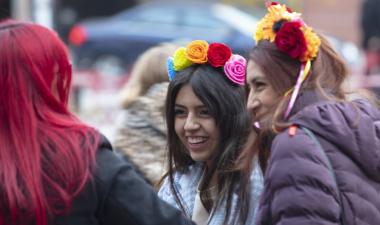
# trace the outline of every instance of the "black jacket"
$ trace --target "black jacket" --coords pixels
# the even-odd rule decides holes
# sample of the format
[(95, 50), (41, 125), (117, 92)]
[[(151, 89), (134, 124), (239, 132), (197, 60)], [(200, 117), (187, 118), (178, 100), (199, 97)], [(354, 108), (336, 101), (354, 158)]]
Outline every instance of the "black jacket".
[[(373, 45), (375, 44), (370, 42), (371, 39), (377, 38), (377, 41), (380, 41), (380, 0), (366, 0), (362, 3), (361, 16), (361, 21), (362, 37), (362, 47), (365, 49), (380, 50), (378, 46), (370, 46)], [(380, 45), (378, 42), (376, 45)]]
[(136, 173), (131, 164), (117, 156), (112, 152), (112, 148), (108, 141), (103, 140), (97, 153), (97, 168), (93, 179), (82, 192), (82, 194), (75, 199), (70, 213), (64, 216), (56, 218), (53, 224), (60, 225), (109, 225), (176, 225), (194, 224), (185, 218), (180, 211), (174, 208), (158, 198), (156, 192)]

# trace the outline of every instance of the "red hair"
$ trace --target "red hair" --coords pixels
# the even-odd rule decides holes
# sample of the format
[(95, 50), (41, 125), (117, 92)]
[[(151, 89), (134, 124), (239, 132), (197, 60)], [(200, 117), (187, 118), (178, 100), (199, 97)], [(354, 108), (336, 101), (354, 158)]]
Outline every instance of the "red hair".
[(95, 156), (99, 138), (97, 131), (83, 124), (68, 110), (67, 106), (72, 74), (67, 49), (56, 33), (39, 25), (11, 20), (0, 21), (0, 150), (0, 225), (7, 224), (34, 224), (43, 225), (48, 224), (54, 216), (67, 213), (71, 207), (72, 201), (84, 187), (91, 177), (95, 164)]

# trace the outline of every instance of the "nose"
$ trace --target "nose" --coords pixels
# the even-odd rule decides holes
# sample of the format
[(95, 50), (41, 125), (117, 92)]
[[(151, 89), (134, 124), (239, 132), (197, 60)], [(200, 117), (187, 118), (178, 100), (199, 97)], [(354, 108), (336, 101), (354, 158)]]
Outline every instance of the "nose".
[(247, 104), (247, 108), (250, 112), (254, 113), (258, 108), (260, 105), (260, 100), (258, 99), (256, 94), (251, 90), (250, 91), (248, 97)]
[(200, 125), (197, 120), (194, 115), (189, 114), (187, 118), (186, 119), (184, 126), (184, 130), (187, 131), (197, 130), (200, 126)]

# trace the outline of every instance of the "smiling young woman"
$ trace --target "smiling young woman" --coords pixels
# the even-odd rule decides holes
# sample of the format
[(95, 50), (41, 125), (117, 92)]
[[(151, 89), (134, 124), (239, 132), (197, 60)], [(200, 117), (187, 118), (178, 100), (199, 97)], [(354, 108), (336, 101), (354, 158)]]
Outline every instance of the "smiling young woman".
[(249, 87), (248, 108), (253, 116), (253, 121), (260, 123), (254, 151), (259, 150), (260, 162), (264, 171), (264, 188), (259, 207), (256, 225), (274, 225), (313, 224), (327, 225), (368, 224), (378, 224), (380, 220), (380, 169), (380, 149), (379, 130), (380, 112), (368, 99), (362, 98), (350, 101), (344, 89), (344, 82), (347, 76), (346, 64), (323, 36), (316, 33), (302, 21), (301, 15), (281, 4), (273, 3), (268, 5), (268, 12), (258, 24), (256, 34), (257, 45), (251, 51), (247, 74), (247, 83)]
[(250, 118), (246, 109), (246, 93), (244, 87), (244, 79), (246, 62), (244, 58), (238, 55), (233, 55), (228, 46), (220, 43), (209, 44), (204, 41), (193, 41), (185, 48), (180, 48), (175, 52), (173, 62), (169, 58), (168, 65), (169, 76), (172, 80), (169, 85), (166, 102), (166, 120), (168, 132), (168, 173), (159, 192), (159, 196), (171, 204), (179, 208), (199, 225), (208, 224), (216, 225), (225, 224), (252, 224), (255, 217), (255, 212), (262, 186), (262, 176), (256, 164), (248, 169), (236, 169), (237, 158), (241, 152), (251, 131)]
[(185, 146), (191, 158), (196, 161), (204, 161), (208, 166), (212, 166), (212, 157), (217, 150), (219, 139), (219, 129), (217, 128), (215, 119), (210, 114), (208, 109), (195, 94), (190, 84), (186, 84), (178, 93), (175, 103), (175, 131), (181, 141)]

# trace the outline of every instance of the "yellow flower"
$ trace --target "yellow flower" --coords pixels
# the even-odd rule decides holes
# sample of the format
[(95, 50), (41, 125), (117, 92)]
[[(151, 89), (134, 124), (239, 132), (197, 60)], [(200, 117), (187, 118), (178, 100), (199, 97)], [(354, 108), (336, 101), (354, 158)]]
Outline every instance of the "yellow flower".
[(291, 13), (287, 11), (286, 5), (276, 4), (278, 5), (272, 5), (268, 7), (268, 12), (264, 17), (264, 18), (260, 20), (257, 26), (257, 28), (255, 36), (256, 43), (263, 39), (272, 42), (275, 40), (276, 33), (274, 32), (273, 27), (275, 23), (282, 20), (291, 21), (300, 18), (301, 14), (293, 12)]
[(301, 14), (294, 12), (289, 12), (285, 4), (278, 4), (277, 5), (273, 5), (269, 7), (268, 8), (268, 13), (273, 21), (277, 21), (284, 20), (290, 21), (299, 18)]
[(255, 37), (256, 43), (264, 39), (265, 40), (273, 41), (275, 37), (275, 34), (272, 28), (273, 28), (274, 20), (273, 22), (268, 13), (258, 24), (257, 27), (257, 29)]
[(307, 50), (305, 54), (301, 59), (301, 61), (313, 60), (316, 56), (317, 58), (318, 51), (321, 44), (321, 41), (317, 34), (313, 32), (311, 27), (304, 27), (303, 30), (304, 35), (307, 45)]
[[(274, 42), (276, 35), (275, 31), (273, 29), (275, 23), (282, 20), (289, 21), (296, 21), (298, 20), (302, 22), (301, 15), (300, 13), (293, 12), (289, 12), (285, 4), (277, 4), (276, 5), (272, 5), (268, 7), (268, 13), (259, 21), (255, 35), (256, 44), (262, 40), (267, 40), (271, 42)], [(317, 56), (321, 41), (317, 34), (313, 32), (311, 28), (303, 24), (302, 29), (307, 45), (307, 49), (304, 55), (299, 59), (303, 62), (309, 60), (313, 60)]]
[(177, 71), (183, 70), (184, 69), (192, 65), (193, 64), (186, 56), (186, 48), (182, 47), (181, 47), (177, 49), (174, 54), (173, 59), (174, 70)]
[(206, 63), (207, 61), (208, 44), (206, 41), (202, 40), (195, 40), (191, 42), (190, 42), (187, 47), (186, 50), (186, 57), (191, 61), (194, 63), (203, 64), (201, 63)]

